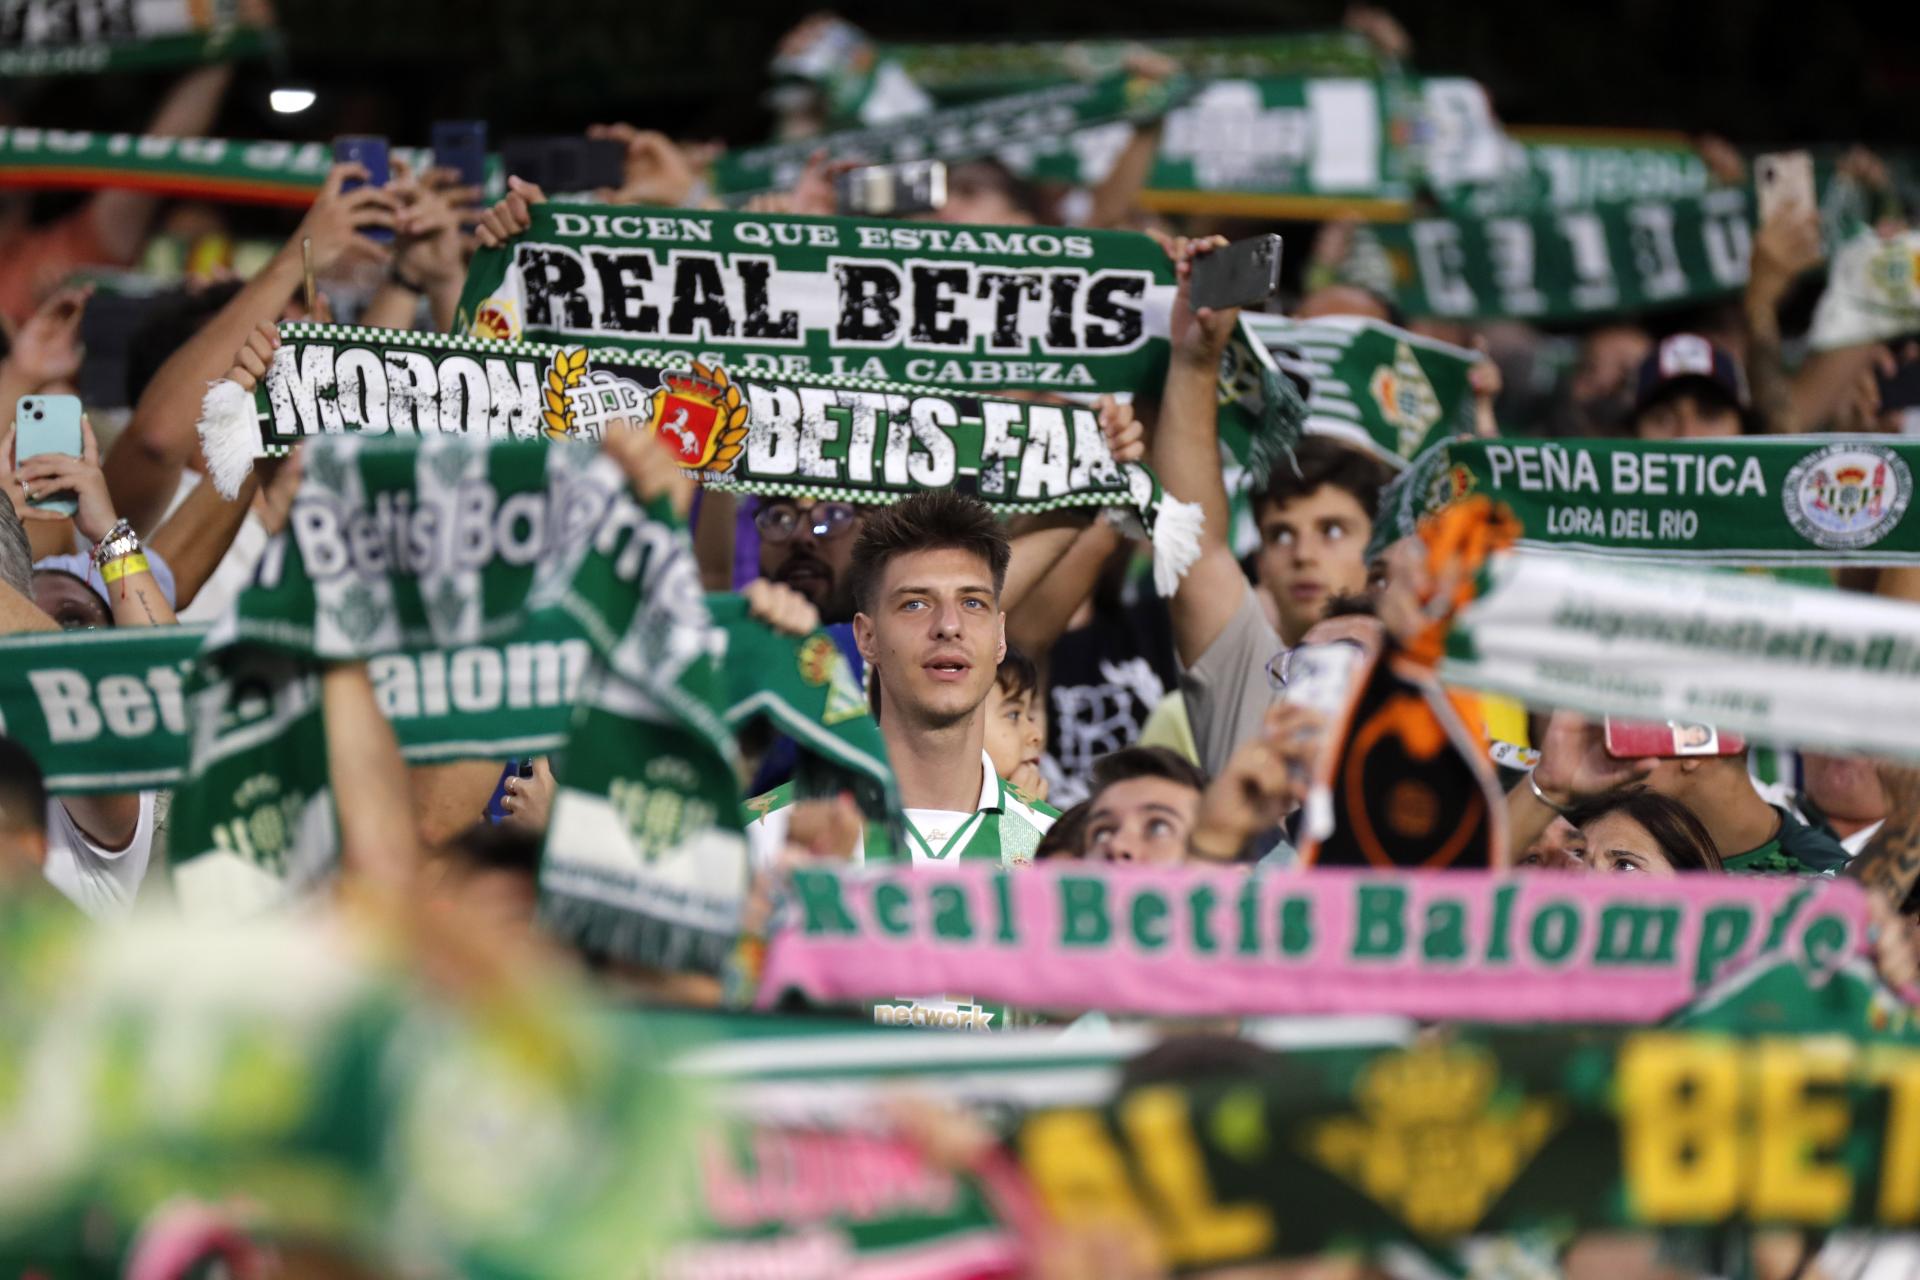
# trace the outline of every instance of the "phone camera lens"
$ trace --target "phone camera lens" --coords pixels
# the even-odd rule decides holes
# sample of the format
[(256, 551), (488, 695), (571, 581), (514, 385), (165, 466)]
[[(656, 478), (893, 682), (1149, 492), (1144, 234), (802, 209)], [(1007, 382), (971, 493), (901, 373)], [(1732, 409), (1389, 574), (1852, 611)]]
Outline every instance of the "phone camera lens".
[(43, 411), (36, 409), (33, 414), (33, 416), (36, 420), (40, 420), (44, 418), (44, 414)]

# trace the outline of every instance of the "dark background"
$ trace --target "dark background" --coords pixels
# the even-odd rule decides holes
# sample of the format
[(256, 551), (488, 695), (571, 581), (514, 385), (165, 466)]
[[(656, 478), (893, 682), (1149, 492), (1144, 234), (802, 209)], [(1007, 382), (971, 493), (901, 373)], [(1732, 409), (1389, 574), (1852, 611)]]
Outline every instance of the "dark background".
[[(298, 117), (273, 117), (263, 101), (274, 74), (258, 63), (245, 69), (220, 126), (225, 135), (324, 138), (346, 131), (386, 132), (397, 143), (425, 144), (432, 119), (485, 116), (497, 137), (510, 132), (576, 129), (592, 120), (624, 119), (681, 137), (719, 137), (738, 144), (762, 140), (768, 122), (760, 100), (769, 52), (781, 34), (817, 6), (729, 0), (278, 0), (293, 71), (323, 94), (317, 107)], [(1423, 72), (1465, 74), (1485, 82), (1508, 123), (1655, 128), (1718, 132), (1741, 144), (1858, 141), (1904, 147), (1920, 136), (1920, 5), (1640, 0), (1582, 5), (1540, 0), (1458, 0), (1448, 4), (1389, 4), (1415, 40), (1414, 65)], [(1337, 26), (1344, 4), (1301, 0), (1038, 0), (1004, 3), (851, 0), (836, 9), (882, 39), (1002, 39), (1304, 30)], [(145, 76), (48, 82), (9, 90), (25, 124), (136, 130), (164, 80)]]

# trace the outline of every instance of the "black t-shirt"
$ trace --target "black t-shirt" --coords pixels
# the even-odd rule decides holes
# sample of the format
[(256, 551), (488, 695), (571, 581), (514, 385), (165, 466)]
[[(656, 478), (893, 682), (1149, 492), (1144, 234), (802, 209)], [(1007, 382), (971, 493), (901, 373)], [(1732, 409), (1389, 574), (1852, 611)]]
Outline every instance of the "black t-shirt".
[(1063, 809), (1085, 798), (1092, 761), (1105, 754), (1134, 744), (1152, 710), (1166, 694), (1178, 687), (1178, 670), (1168, 610), (1160, 599), (1143, 599), (1131, 604), (1097, 605), (1091, 625), (1061, 635), (1048, 657), (1048, 750), (1062, 775), (1048, 802)]

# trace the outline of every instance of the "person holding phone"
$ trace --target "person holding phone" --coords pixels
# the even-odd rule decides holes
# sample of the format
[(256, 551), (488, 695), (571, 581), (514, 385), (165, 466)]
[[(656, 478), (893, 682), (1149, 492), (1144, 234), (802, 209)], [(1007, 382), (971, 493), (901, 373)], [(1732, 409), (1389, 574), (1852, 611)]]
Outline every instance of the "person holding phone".
[(206, 386), (229, 370), (235, 354), (260, 327), (288, 318), (304, 286), (303, 241), (310, 241), (314, 272), (321, 278), (364, 262), (386, 265), (393, 251), (360, 233), (363, 226), (397, 227), (399, 212), (395, 195), (386, 188), (366, 186), (350, 192), (344, 190), (349, 179), (365, 180), (369, 174), (357, 165), (334, 165), (307, 215), (275, 256), (163, 364), (142, 393), (129, 424), (115, 440), (103, 463), (117, 510), (141, 533), (151, 533), (182, 488), (183, 475), (199, 444), (195, 428)]
[(1786, 809), (1769, 803), (1754, 786), (1745, 749), (1732, 755), (1647, 757), (1633, 760), (1616, 759), (1607, 751), (1602, 728), (1574, 712), (1559, 711), (1549, 719), (1537, 767), (1508, 794), (1509, 833), (1514, 849), (1527, 848), (1559, 815), (1573, 819), (1585, 803), (1639, 786), (1683, 804), (1699, 821), (1720, 853), (1724, 870), (1739, 872), (1813, 874), (1834, 872), (1846, 866), (1849, 855), (1831, 835), (1810, 827)]
[[(131, 912), (150, 863), (155, 830), (155, 792), (133, 791), (106, 795), (67, 795), (45, 800), (43, 877), (88, 916), (97, 920), (122, 920)], [(34, 584), (24, 527), (12, 501), (0, 503), (0, 633), (55, 630), (59, 625), (33, 602)], [(128, 626), (171, 623), (174, 617), (154, 588), (137, 539), (123, 524), (110, 520), (92, 556), (107, 578), (126, 585)], [(99, 520), (112, 512), (99, 506), (105, 484), (81, 474), (86, 468), (48, 462), (28, 468), (27, 492), (37, 481), (46, 486), (72, 484), (77, 517), (89, 528), (100, 532)], [(14, 446), (10, 431), (3, 454), (11, 458)]]
[[(72, 594), (82, 586), (97, 594), (114, 626), (173, 625), (172, 572), (116, 512), (100, 465), (97, 439), (75, 396), (23, 396), (8, 430), (0, 434), (0, 480), (25, 528), (51, 531), (35, 540), (58, 549), (54, 554), (35, 555), (36, 576), (30, 592), (38, 606), (56, 619), (88, 616), (70, 608)], [(78, 450), (36, 447), (37, 431), (69, 415), (77, 426)], [(75, 552), (75, 534), (86, 543), (86, 551)]]

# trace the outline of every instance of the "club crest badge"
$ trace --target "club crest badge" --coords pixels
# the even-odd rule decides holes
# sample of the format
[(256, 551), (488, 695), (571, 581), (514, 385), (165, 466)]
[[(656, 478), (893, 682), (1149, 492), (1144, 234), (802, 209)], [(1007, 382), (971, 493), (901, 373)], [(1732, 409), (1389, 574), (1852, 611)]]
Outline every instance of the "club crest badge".
[(480, 303), (474, 314), (470, 329), (471, 334), (476, 337), (502, 341), (519, 341), (522, 332), (513, 301), (501, 298), (489, 298)]
[(737, 384), (731, 382), (723, 370), (694, 362), (690, 370), (664, 373), (661, 387), (651, 395), (649, 428), (672, 447), (683, 469), (725, 473), (732, 469), (744, 447), (748, 412)]
[(1788, 522), (1799, 534), (1823, 549), (1851, 550), (1874, 546), (1903, 518), (1912, 496), (1913, 480), (1908, 464), (1892, 449), (1872, 444), (1837, 443), (1807, 454), (1788, 472), (1783, 487), (1783, 505)]
[(1403, 458), (1411, 458), (1425, 439), (1428, 432), (1442, 417), (1442, 409), (1436, 392), (1410, 346), (1403, 340), (1396, 344), (1393, 364), (1377, 366), (1368, 382), (1369, 391), (1382, 418), (1398, 432), (1397, 453)]

